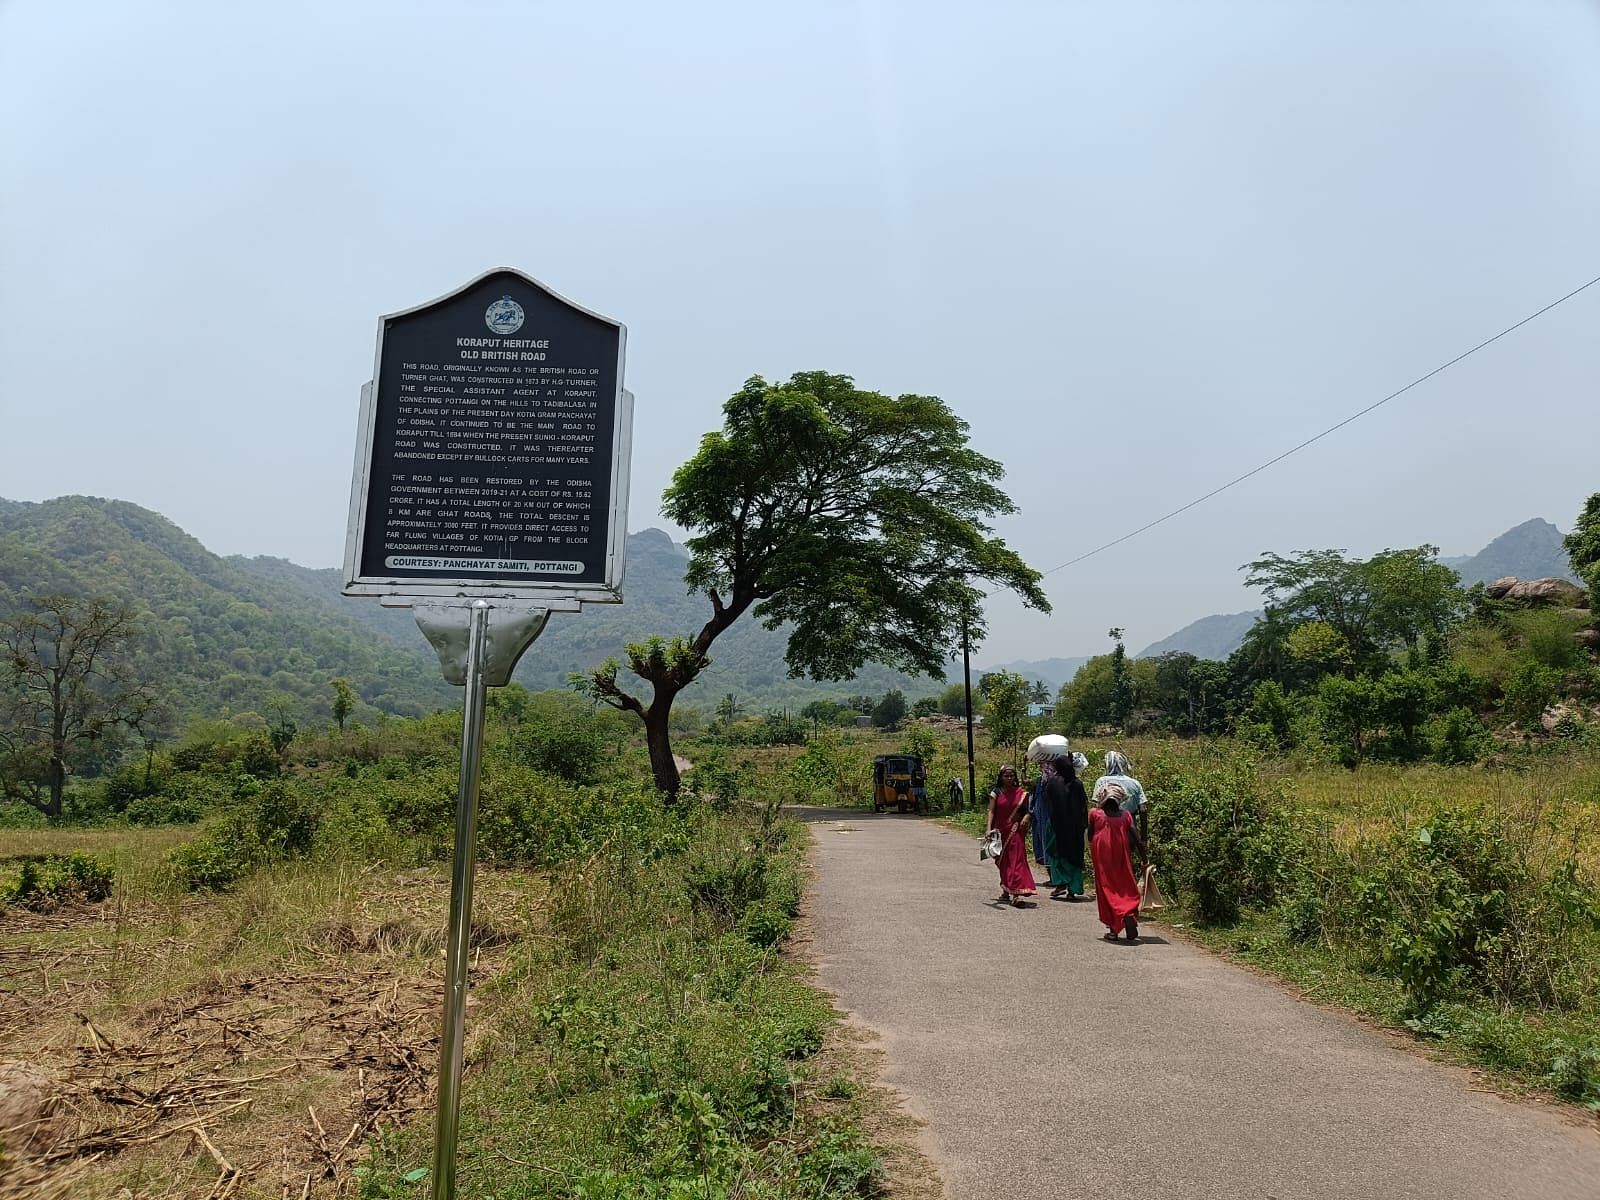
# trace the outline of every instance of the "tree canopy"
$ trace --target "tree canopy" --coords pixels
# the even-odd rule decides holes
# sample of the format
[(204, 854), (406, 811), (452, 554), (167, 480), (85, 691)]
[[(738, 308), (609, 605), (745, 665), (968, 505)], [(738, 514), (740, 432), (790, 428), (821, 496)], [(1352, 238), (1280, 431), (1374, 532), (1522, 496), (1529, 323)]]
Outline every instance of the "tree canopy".
[(1340, 550), (1301, 551), (1287, 557), (1272, 552), (1246, 565), (1248, 585), (1262, 589), (1275, 620), (1292, 627), (1310, 621), (1322, 622), (1338, 639), (1319, 634), (1315, 652), (1347, 656), (1350, 670), (1380, 659), (1392, 649), (1418, 644), (1427, 634), (1440, 635), (1463, 609), (1465, 602), (1455, 571), (1435, 561), (1437, 547), (1425, 545), (1413, 549), (1385, 550), (1368, 559), (1350, 559)]
[(696, 635), (654, 638), (626, 647), (627, 668), (654, 687), (649, 704), (624, 689), (615, 659), (580, 680), (594, 697), (644, 718), (657, 785), (670, 792), (678, 786), (666, 730), (673, 698), (708, 666), (712, 642), (748, 610), (769, 629), (786, 629), (788, 674), (822, 680), (846, 680), (869, 661), (939, 678), (964, 618), (980, 637), (983, 586), (1011, 589), (1030, 607), (1049, 610), (1037, 573), (991, 531), (992, 518), (1015, 511), (1003, 490), (1001, 464), (968, 446), (968, 426), (935, 396), (893, 396), (857, 388), (850, 376), (805, 371), (778, 385), (754, 376), (724, 404), (722, 429), (706, 434), (695, 455), (678, 469), (663, 497), (663, 514), (691, 532), (686, 585), (707, 597), (711, 615)]
[(1563, 543), (1573, 567), (1588, 586), (1591, 610), (1600, 616), (1600, 491), (1589, 497), (1572, 530), (1566, 536)]
[(139, 632), (132, 607), (100, 597), (85, 599), (64, 595), (30, 597), (26, 609), (0, 621), (0, 789), (8, 799), (19, 799), (52, 817), (60, 817), (66, 780), (92, 746), (123, 728), (136, 728), (156, 708), (154, 695), (137, 681), (130, 668), (130, 649)]

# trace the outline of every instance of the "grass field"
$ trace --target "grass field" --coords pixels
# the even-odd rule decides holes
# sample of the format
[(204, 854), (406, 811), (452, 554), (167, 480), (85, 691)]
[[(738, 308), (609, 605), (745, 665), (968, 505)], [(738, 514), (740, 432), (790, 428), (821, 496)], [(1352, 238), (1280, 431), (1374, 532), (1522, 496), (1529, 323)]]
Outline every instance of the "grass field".
[[(248, 873), (229, 894), (189, 893), (174, 888), (166, 856), (199, 832), (193, 828), (0, 830), (0, 884), (16, 877), (25, 859), (83, 851), (113, 863), (117, 882), (105, 902), (0, 906), (0, 1191), (4, 1200), (306, 1200), (313, 1197), (413, 1200), (427, 1194), (448, 875), (441, 865), (294, 861)], [(686, 848), (662, 858), (604, 854), (547, 870), (479, 869), (476, 891), (460, 1194), (526, 1198), (667, 1196), (665, 1180), (698, 1178), (720, 1195), (822, 1200), (867, 1194), (884, 1178), (929, 1176), (896, 1103), (871, 1082), (872, 1057), (841, 1030), (830, 1007), (782, 948), (802, 891), (805, 829), (753, 811), (703, 817)], [(884, 1140), (887, 1161), (866, 1135)]]
[[(349, 1168), (364, 1153), (369, 1136), (409, 1123), (426, 1099), (437, 1041), (440, 935), (449, 882), (440, 871), (300, 864), (253, 875), (232, 895), (181, 895), (162, 885), (164, 856), (194, 830), (85, 830), (0, 832), (0, 878), (22, 856), (87, 850), (116, 863), (118, 883), (106, 902), (35, 913), (14, 905), (0, 910), (0, 959), (4, 978), (0, 1022), (0, 1060), (23, 1060), (57, 1099), (52, 1114), (26, 1132), (26, 1152), (0, 1178), (0, 1195), (23, 1197), (259, 1196), (351, 1194)], [(479, 887), (476, 977), (482, 981), (501, 969), (513, 943), (530, 936), (538, 921), (538, 881), (510, 873), (486, 873)]]

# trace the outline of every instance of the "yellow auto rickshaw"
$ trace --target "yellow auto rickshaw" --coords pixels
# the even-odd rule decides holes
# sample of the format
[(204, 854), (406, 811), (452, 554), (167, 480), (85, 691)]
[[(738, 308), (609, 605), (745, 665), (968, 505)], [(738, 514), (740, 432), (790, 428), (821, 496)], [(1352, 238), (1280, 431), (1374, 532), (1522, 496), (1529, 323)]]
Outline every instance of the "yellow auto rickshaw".
[(925, 769), (921, 759), (915, 754), (878, 755), (873, 762), (873, 811), (880, 813), (892, 805), (900, 813), (911, 812), (928, 813)]

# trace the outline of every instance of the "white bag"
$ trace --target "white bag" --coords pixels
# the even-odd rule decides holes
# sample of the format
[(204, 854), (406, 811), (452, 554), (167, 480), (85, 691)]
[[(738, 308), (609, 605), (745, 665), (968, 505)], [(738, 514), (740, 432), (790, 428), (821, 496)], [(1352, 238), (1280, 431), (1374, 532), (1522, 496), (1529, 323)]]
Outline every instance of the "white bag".
[(1156, 867), (1152, 864), (1146, 864), (1139, 883), (1141, 913), (1148, 913), (1165, 907), (1166, 903), (1156, 880)]
[(1037, 762), (1066, 755), (1070, 748), (1068, 739), (1064, 736), (1055, 734), (1045, 734), (1034, 738), (1028, 745), (1025, 755), (1026, 761)]
[(1003, 846), (1000, 830), (996, 829), (988, 832), (980, 843), (980, 861), (996, 859), (1000, 856)]

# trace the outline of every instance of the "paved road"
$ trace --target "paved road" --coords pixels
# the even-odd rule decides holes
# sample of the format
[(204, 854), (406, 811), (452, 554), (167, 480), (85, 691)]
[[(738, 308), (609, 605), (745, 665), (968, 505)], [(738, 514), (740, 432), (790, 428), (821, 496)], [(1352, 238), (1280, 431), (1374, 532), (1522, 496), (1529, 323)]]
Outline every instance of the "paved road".
[(1288, 995), (1272, 984), (1180, 943), (1154, 938), (1138, 946), (1102, 943), (1093, 903), (1050, 902), (1022, 911), (999, 906), (996, 871), (976, 858), (976, 840), (918, 818), (811, 811), (818, 873), (811, 904), (821, 984), (884, 1042), (887, 1082), (905, 1092), (913, 1111), (927, 1121), (928, 1149), (943, 1168), (951, 1200), (1095, 1197), (1204, 1200), (1335, 1198), (1342, 1200), (1600, 1200), (1600, 1133), (1556, 1108), (1508, 1101), (1473, 1087), (1467, 1073), (1427, 1061), (1384, 1035)]

